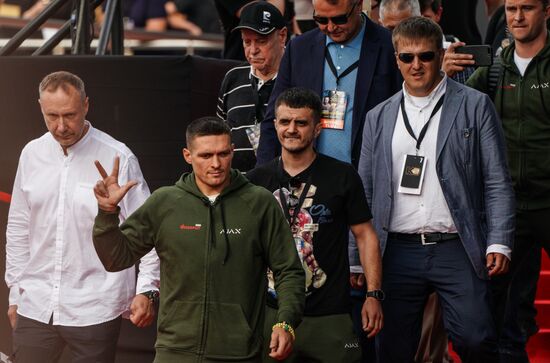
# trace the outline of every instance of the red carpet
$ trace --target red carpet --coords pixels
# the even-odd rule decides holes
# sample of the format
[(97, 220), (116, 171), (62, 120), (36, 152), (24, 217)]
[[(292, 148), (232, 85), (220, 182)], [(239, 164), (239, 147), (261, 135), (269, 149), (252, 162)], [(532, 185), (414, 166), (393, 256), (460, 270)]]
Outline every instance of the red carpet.
[(536, 302), (535, 300), (535, 305), (538, 311), (537, 320), (540, 330), (535, 336), (530, 339), (527, 350), (531, 361), (531, 363), (550, 363), (550, 260), (543, 250), (542, 264), (540, 276), (538, 284)]
[[(528, 356), (529, 354), (530, 363), (550, 363), (550, 259), (543, 250), (541, 273), (538, 284), (535, 305), (538, 311), (537, 316), (537, 322), (539, 326), (539, 332), (529, 340), (527, 348)], [(455, 363), (460, 363), (460, 360), (454, 352), (450, 352)]]

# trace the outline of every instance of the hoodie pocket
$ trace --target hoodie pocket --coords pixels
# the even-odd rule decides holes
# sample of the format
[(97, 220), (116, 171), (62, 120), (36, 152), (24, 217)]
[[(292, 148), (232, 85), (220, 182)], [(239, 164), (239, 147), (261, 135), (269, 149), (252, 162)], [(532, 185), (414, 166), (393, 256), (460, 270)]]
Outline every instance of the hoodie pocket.
[(158, 346), (167, 347), (173, 349), (191, 350), (196, 351), (200, 335), (201, 307), (201, 303), (197, 302), (174, 301), (171, 305), (167, 313), (159, 318), (158, 327)]
[(209, 304), (210, 308), (208, 323), (208, 338), (206, 343), (205, 352), (207, 356), (214, 357), (245, 357), (251, 355), (255, 351), (253, 335), (252, 331), (241, 306), (237, 304), (223, 303), (213, 303)]

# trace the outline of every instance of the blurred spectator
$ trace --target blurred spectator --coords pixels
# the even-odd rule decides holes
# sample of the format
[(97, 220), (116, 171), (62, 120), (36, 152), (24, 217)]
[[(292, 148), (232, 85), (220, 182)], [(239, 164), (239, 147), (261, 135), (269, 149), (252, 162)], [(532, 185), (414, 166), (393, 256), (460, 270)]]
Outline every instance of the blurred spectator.
[(198, 36), (204, 33), (221, 33), (221, 26), (213, 0), (175, 0), (166, 2), (165, 7), (170, 28), (188, 31), (190, 34)]
[[(52, 0), (20, 0), (21, 14), (22, 19), (33, 19), (45, 9), (49, 4)], [(69, 19), (72, 9), (73, 4), (72, 1), (68, 1), (63, 5), (53, 14), (52, 18), (65, 20)]]
[(376, 23), (379, 23), (379, 9), (380, 1), (378, 0), (371, 0), (370, 3), (370, 9), (369, 16), (372, 21)]
[(392, 31), (400, 22), (413, 16), (421, 16), (418, 0), (382, 0), (380, 3), (379, 20), (380, 24), (389, 30)]
[(478, 0), (442, 0), (442, 6), (445, 10), (439, 23), (445, 33), (454, 35), (467, 44), (481, 44), (481, 36), (477, 27), (476, 18), (477, 4)]
[(165, 6), (166, 0), (134, 0), (134, 1), (131, 7), (129, 16), (135, 27), (144, 28), (145, 30), (158, 32), (166, 30), (168, 24), (166, 16)]
[(312, 0), (294, 0), (295, 18), (299, 29), (301, 33), (303, 33), (309, 30), (317, 28), (315, 21), (313, 19), (313, 9)]

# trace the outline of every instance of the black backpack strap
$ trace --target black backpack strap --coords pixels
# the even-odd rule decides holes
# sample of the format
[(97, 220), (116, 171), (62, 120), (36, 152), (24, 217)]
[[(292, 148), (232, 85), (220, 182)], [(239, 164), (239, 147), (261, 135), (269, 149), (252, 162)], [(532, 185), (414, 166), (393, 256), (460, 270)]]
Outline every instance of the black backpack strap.
[(503, 68), (502, 62), (500, 56), (495, 56), (493, 59), (493, 65), (489, 66), (487, 78), (488, 82), (488, 94), (494, 103), (497, 86), (502, 82)]

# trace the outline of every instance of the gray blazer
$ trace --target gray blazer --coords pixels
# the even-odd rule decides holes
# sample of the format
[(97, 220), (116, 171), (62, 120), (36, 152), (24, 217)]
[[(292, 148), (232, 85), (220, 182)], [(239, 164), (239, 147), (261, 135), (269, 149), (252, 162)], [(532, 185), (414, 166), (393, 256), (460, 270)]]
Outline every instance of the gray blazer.
[[(492, 244), (502, 244), (512, 248), (515, 223), (515, 205), (514, 194), (506, 161), (505, 142), (501, 125), (491, 100), (487, 95), (448, 79), (446, 93), (441, 115), (436, 150), (436, 170), (440, 185), (464, 247), (479, 278), (488, 278), (485, 263), (486, 247)], [(392, 180), (392, 138), (403, 92), (402, 90), (367, 113), (363, 134), (363, 140), (358, 169), (363, 181), (368, 201), (374, 217), (373, 222), (379, 237), (382, 253), (386, 246), (391, 215), (394, 185), (397, 181)]]

